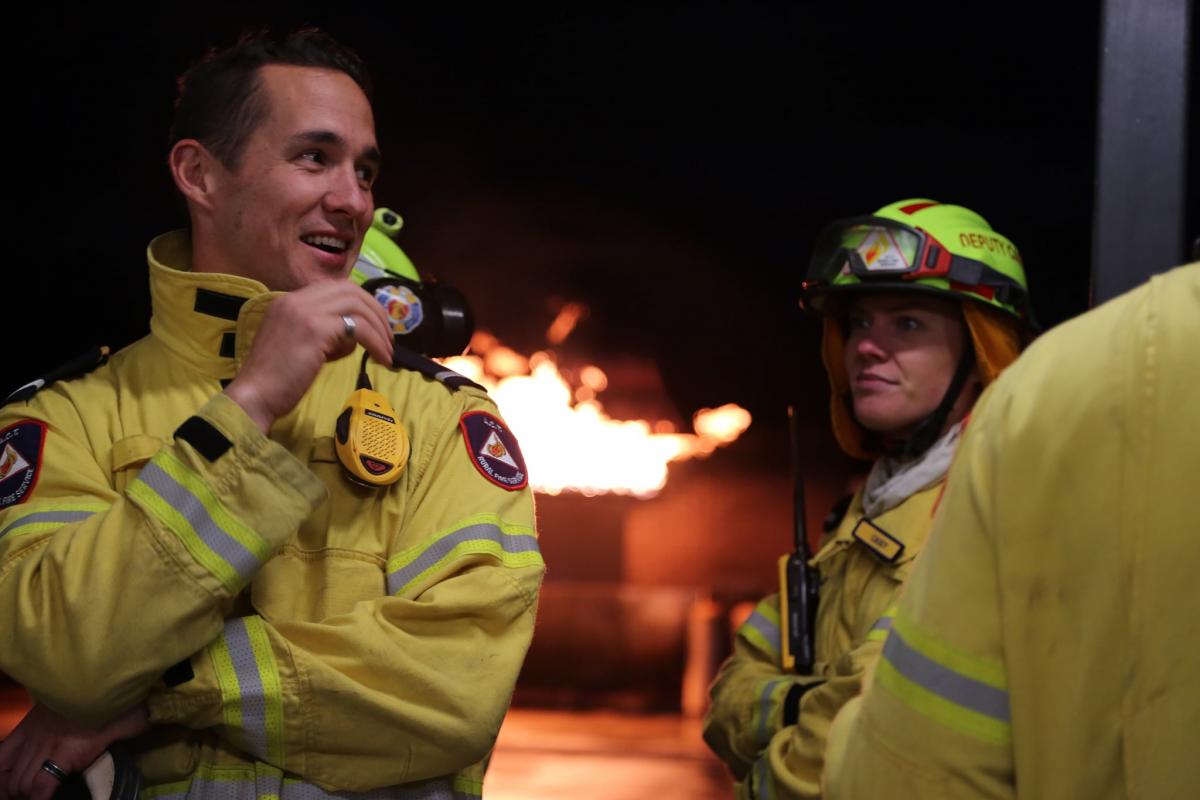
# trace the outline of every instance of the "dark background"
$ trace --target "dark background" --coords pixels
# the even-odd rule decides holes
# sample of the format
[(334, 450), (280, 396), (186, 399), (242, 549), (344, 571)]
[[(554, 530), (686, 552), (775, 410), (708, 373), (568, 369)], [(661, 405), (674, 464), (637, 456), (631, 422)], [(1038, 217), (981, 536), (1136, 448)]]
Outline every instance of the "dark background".
[(244, 28), (314, 23), (358, 49), (375, 73), (377, 130), (386, 161), (375, 199), (406, 217), (400, 242), (419, 267), (468, 292), (482, 326), (523, 351), (534, 350), (562, 301), (584, 300), (591, 312), (564, 349), (592, 361), (628, 356), (655, 361), (681, 419), (700, 407), (735, 401), (751, 410), (758, 429), (781, 430), (786, 404), (796, 398), (816, 415), (827, 401), (812, 322), (801, 319), (794, 300), (814, 235), (826, 222), (907, 197), (925, 197), (973, 207), (1020, 247), (1028, 268), (1036, 313), (1047, 328), (1087, 308), (1090, 257), (1099, 12), (1082, 4), (1068, 18), (992, 5), (980, 16), (873, 6), (699, 2), (671, 5), (568, 4), (549, 10), (394, 4), (381, 11), (350, 3), (279, 7), (199, 4), (133, 13), (55, 8), (13, 19), (8, 36), (25, 44), (8, 55), (8, 194), (16, 204), (2, 302), (9, 353), (0, 388), (11, 389), (94, 344), (126, 345), (149, 329), (143, 248), (153, 235), (185, 222), (163, 164), (175, 76), (209, 45), (229, 43)]

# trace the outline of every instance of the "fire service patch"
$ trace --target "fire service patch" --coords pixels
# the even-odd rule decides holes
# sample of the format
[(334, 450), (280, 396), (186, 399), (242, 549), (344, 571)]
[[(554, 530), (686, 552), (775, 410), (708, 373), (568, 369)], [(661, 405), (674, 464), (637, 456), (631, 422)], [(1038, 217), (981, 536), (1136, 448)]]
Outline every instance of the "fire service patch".
[(488, 480), (507, 490), (514, 491), (525, 487), (528, 482), (527, 469), (515, 437), (498, 418), (486, 412), (475, 411), (464, 414), (460, 419), (460, 425), (468, 453), (476, 469)]
[(36, 484), (38, 476), (45, 437), (45, 423), (33, 420), (25, 420), (14, 424), (0, 431), (0, 509), (19, 504), (25, 500)]

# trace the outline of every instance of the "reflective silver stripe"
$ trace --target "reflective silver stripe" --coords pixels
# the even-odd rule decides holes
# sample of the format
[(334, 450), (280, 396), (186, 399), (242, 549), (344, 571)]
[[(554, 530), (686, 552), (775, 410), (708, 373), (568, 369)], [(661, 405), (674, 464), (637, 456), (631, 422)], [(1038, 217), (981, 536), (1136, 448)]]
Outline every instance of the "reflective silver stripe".
[(772, 622), (757, 610), (755, 610), (746, 621), (743, 625), (748, 626), (758, 631), (766, 640), (777, 654), (781, 646), (781, 633), (779, 625)]
[(452, 781), (445, 779), (437, 779), (422, 784), (387, 787), (363, 792), (344, 792), (330, 793), (312, 784), (296, 782), (285, 782), (279, 800), (327, 800), (333, 798), (343, 798), (347, 800), (458, 800), (471, 796), (455, 793), (452, 788)]
[(243, 618), (238, 618), (227, 622), (224, 633), (229, 655), (237, 676), (240, 694), (240, 706), (245, 743), (250, 753), (263, 759), (269, 754), (264, 691), (258, 665)]
[(1006, 723), (1010, 722), (1010, 712), (1007, 692), (956, 672), (917, 651), (906, 642), (898, 630), (893, 629), (888, 636), (883, 651), (883, 656), (902, 676), (934, 694), (962, 707)]
[(74, 510), (76, 511), (54, 511), (36, 512), (19, 519), (0, 531), (0, 539), (11, 531), (22, 526), (39, 523), (56, 522), (67, 523), (79, 521), (92, 516), (95, 512)]
[(778, 679), (766, 683), (760, 697), (760, 716), (758, 728), (758, 740), (761, 745), (765, 746), (770, 740), (772, 733), (769, 729), (768, 724), (773, 708), (771, 698), (775, 688), (785, 681)]
[(752, 796), (760, 800), (769, 800), (770, 783), (770, 768), (767, 754), (759, 758), (754, 767), (754, 774), (753, 785), (751, 788)]
[(254, 800), (264, 796), (276, 796), (283, 800), (478, 800), (479, 796), (453, 791), (451, 779), (441, 778), (419, 784), (408, 784), (382, 788), (361, 792), (328, 792), (315, 785), (293, 780), (284, 780), (281, 791), (278, 780), (260, 780), (261, 786), (252, 780), (215, 780), (198, 776), (192, 780), (189, 788), (185, 791), (155, 796), (155, 800)]
[(531, 535), (507, 535), (495, 524), (481, 523), (465, 527), (438, 540), (432, 544), (413, 561), (407, 565), (389, 574), (387, 580), (389, 593), (394, 594), (426, 570), (433, 566), (450, 553), (453, 548), (464, 542), (475, 540), (488, 540), (496, 542), (508, 553), (539, 552), (536, 538)]
[(435, 379), (441, 382), (454, 378), (463, 378), (464, 376), (452, 370), (446, 370), (438, 372), (434, 376)]
[(258, 558), (216, 524), (201, 501), (151, 460), (143, 467), (138, 479), (152, 490), (187, 520), (203, 543), (231, 566), (243, 580), (249, 581), (261, 566)]

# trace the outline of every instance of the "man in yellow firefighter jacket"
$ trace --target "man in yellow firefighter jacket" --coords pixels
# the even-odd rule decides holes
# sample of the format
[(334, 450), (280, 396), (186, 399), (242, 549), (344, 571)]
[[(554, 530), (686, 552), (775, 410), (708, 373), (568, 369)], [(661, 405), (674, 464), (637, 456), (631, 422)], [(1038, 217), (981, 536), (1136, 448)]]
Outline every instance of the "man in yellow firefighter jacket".
[(877, 658), (888, 623), (885, 611), (894, 604), (928, 536), (932, 514), (965, 417), (982, 388), (1015, 359), (1031, 325), (1024, 270), (1017, 249), (973, 210), (914, 198), (893, 203), (868, 216), (834, 222), (821, 236), (813, 253), (803, 303), (823, 315), (823, 359), (832, 385), (831, 414), (838, 443), (851, 456), (875, 460), (864, 485), (851, 499), (841, 519), (829, 527), (813, 560), (821, 578), (815, 630), (815, 662), (812, 674), (798, 674), (782, 666), (779, 598), (774, 594), (763, 600), (737, 633), (733, 652), (711, 689), (712, 704), (705, 721), (704, 738), (735, 774), (739, 797), (818, 797), (829, 724), (842, 706), (859, 693), (864, 673)]
[[(479, 797), (484, 764), (500, 725), (530, 639), (543, 566), (535, 535), (532, 499), (518, 445), (483, 390), (427, 361), (394, 371), (391, 327), (379, 303), (347, 279), (373, 211), (372, 186), (380, 161), (361, 62), (322, 33), (304, 32), (281, 39), (255, 38), (199, 63), (182, 80), (168, 165), (189, 209), (192, 230), (160, 236), (150, 244), (151, 333), (84, 378), (54, 385), (0, 412), (0, 453), (11, 456), (0, 475), (0, 669), (30, 689), (36, 706), (0, 750), (0, 797), (48, 797), (64, 773), (85, 767), (111, 740), (131, 736), (148, 797), (324, 797), (326, 792), (378, 790), (371, 797), (440, 798)], [(368, 379), (394, 409), (410, 443), (398, 482), (375, 488), (348, 480), (335, 452), (340, 414), (358, 379), (365, 348)]]
[(1200, 263), (1172, 271), (1052, 331), (1035, 344), (978, 402), (951, 472), (928, 548), (900, 603), (866, 695), (849, 703), (833, 723), (827, 755), (826, 798), (846, 798), (1185, 798), (1196, 794), (1195, 754), (1200, 744), (1200, 630), (1195, 573), (1200, 561), (1200, 529), (1193, 506), (1200, 465)]

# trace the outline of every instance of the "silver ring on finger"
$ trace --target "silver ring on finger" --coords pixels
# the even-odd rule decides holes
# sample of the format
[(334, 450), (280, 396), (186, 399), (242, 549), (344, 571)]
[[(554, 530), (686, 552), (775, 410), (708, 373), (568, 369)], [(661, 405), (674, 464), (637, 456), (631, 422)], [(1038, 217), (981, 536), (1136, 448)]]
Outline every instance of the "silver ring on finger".
[(65, 781), (68, 776), (66, 771), (59, 765), (51, 759), (45, 759), (40, 768), (43, 771), (48, 773), (61, 783)]
[(352, 339), (355, 337), (356, 323), (353, 317), (347, 314), (342, 314), (341, 319), (344, 325), (344, 330), (346, 337)]

